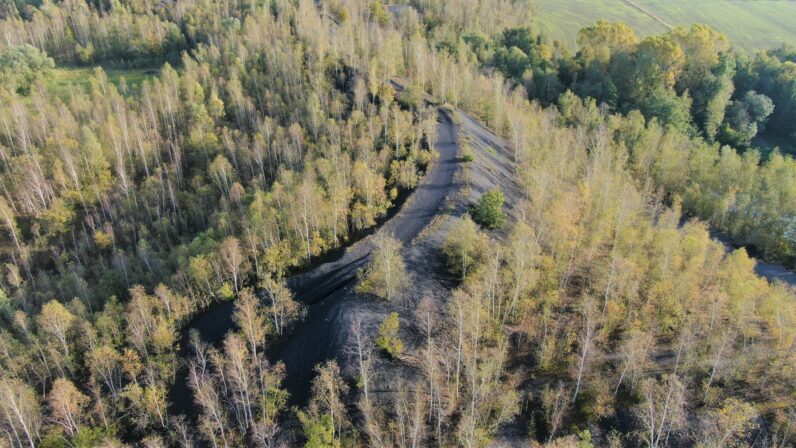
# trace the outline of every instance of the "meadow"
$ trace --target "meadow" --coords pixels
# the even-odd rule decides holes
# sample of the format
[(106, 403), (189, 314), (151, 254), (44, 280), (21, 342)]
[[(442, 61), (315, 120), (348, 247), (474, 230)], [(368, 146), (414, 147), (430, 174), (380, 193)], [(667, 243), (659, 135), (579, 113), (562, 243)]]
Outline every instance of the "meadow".
[(737, 49), (750, 53), (780, 46), (785, 43), (796, 41), (796, 1), (788, 0), (627, 0), (537, 0), (538, 26), (551, 38), (565, 42), (571, 49), (575, 49), (578, 30), (599, 20), (621, 21), (633, 27), (642, 36), (664, 32), (671, 26), (704, 23), (728, 35)]
[[(68, 98), (74, 88), (88, 91), (96, 69), (95, 67), (79, 67), (61, 66), (52, 70), (48, 75), (47, 86), (52, 93), (63, 99)], [(114, 84), (123, 94), (129, 95), (138, 93), (144, 80), (151, 79), (159, 74), (159, 68), (143, 68), (133, 69), (103, 68), (110, 82)]]

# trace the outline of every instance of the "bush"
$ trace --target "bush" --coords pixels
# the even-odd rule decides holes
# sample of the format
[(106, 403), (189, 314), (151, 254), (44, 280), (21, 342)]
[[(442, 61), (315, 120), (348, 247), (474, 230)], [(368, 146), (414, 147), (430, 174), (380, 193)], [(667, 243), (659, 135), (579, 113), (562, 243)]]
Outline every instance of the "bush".
[(474, 161), (474, 154), (472, 150), (469, 145), (466, 145), (463, 151), (463, 161), (468, 163)]
[(474, 221), (480, 225), (493, 230), (501, 227), (505, 220), (505, 215), (502, 210), (504, 199), (503, 193), (498, 187), (484, 194), (472, 208), (471, 214)]
[(466, 215), (461, 219), (456, 221), (447, 236), (443, 246), (443, 251), (448, 258), (448, 262), (454, 272), (461, 275), (463, 280), (466, 277), (467, 273), (477, 266), (487, 248), (488, 242), (486, 237), (472, 220), (470, 216)]
[(400, 324), (398, 315), (396, 312), (392, 312), (383, 321), (379, 328), (379, 335), (375, 341), (376, 346), (377, 346), (383, 350), (393, 359), (397, 359), (401, 354), (403, 347), (403, 343), (398, 335)]
[(419, 110), (423, 104), (423, 90), (418, 86), (414, 84), (410, 84), (403, 92), (396, 96), (399, 102), (405, 108), (413, 110)]

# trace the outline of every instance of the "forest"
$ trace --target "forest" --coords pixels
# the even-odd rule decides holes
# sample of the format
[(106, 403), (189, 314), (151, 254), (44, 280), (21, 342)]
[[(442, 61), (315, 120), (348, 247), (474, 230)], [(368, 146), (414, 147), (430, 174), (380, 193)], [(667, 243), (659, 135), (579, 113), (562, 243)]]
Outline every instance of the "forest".
[(762, 134), (793, 142), (796, 138), (796, 47), (786, 46), (749, 55), (735, 51), (727, 36), (700, 24), (642, 38), (623, 23), (600, 21), (579, 31), (575, 53), (538, 31), (532, 3), (513, 0), (409, 0), (387, 5), (377, 0), (175, 0), (0, 0), (0, 447), (282, 447), (548, 446), (553, 447), (784, 447), (796, 445), (796, 291), (790, 281), (758, 275), (757, 260), (796, 268), (796, 164), (789, 148), (762, 151), (754, 142)]

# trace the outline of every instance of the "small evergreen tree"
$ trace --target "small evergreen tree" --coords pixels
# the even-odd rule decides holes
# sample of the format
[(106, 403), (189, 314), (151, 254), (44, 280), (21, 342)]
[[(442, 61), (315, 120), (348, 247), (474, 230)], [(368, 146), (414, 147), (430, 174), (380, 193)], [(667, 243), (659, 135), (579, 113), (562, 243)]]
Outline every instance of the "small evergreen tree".
[(502, 191), (496, 187), (483, 195), (473, 207), (471, 213), (474, 221), (480, 225), (493, 230), (501, 227), (505, 221), (505, 215), (502, 210), (504, 199)]

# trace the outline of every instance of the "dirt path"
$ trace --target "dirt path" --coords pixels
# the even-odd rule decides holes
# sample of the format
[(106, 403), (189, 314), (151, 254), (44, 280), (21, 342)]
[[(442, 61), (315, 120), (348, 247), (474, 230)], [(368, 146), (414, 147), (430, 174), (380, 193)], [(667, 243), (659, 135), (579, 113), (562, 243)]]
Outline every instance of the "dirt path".
[[(268, 359), (285, 362), (286, 372), (285, 388), (291, 393), (291, 403), (303, 404), (309, 395), (314, 366), (329, 359), (343, 357), (345, 342), (351, 330), (350, 316), (356, 309), (368, 305), (352, 291), (358, 270), (365, 265), (373, 247), (369, 236), (349, 247), (338, 259), (324, 264), (308, 272), (287, 279), (296, 299), (309, 307), (305, 321), (298, 324), (280, 347)], [(392, 233), (405, 244), (411, 242), (438, 214), (446, 198), (455, 191), (454, 175), (457, 169), (459, 151), (456, 126), (448, 113), (440, 110), (435, 148), (440, 156), (431, 166), (420, 185), (413, 191), (398, 213), (382, 225), (382, 229)], [(234, 329), (233, 316), (234, 302), (224, 302), (198, 314), (182, 332), (181, 347), (186, 352), (190, 330), (196, 330), (203, 341), (215, 345), (220, 343), (228, 331)], [(178, 374), (179, 379), (171, 390), (170, 397), (175, 412), (191, 415), (195, 414), (191, 393), (183, 372)]]
[[(759, 259), (755, 259), (756, 263), (755, 268), (755, 272), (757, 275), (765, 278), (772, 282), (776, 281), (780, 281), (788, 285), (796, 287), (796, 274), (781, 265), (766, 262)], [(723, 244), (728, 252), (730, 252), (742, 246), (737, 245), (733, 243), (731, 238), (727, 234), (711, 229), (710, 234), (711, 238)]]
[[(403, 205), (398, 213), (384, 223), (382, 228), (392, 233), (405, 244), (404, 254), (410, 271), (414, 275), (413, 284), (406, 292), (409, 301), (416, 301), (423, 296), (443, 295), (447, 292), (434, 248), (440, 245), (444, 231), (438, 231), (424, 244), (410, 244), (443, 212), (448, 198), (459, 191), (456, 174), (459, 170), (460, 145), (457, 139), (458, 133), (465, 135), (478, 156), (468, 175), (468, 190), (475, 199), (496, 185), (500, 186), (507, 198), (505, 210), (511, 218), (516, 217), (515, 207), (524, 197), (513, 176), (513, 166), (506, 142), (496, 136), (488, 129), (463, 113), (456, 113), (456, 124), (448, 112), (440, 110), (435, 146), (440, 156), (431, 167), (421, 183)], [(393, 305), (360, 296), (353, 291), (357, 273), (366, 263), (372, 250), (371, 238), (366, 237), (350, 247), (337, 258), (310, 271), (290, 278), (287, 283), (297, 299), (308, 306), (308, 315), (279, 346), (269, 349), (269, 360), (284, 362), (286, 370), (285, 388), (291, 393), (291, 404), (303, 405), (309, 397), (314, 366), (330, 359), (346, 360), (347, 345), (354, 327), (354, 319), (365, 317), (371, 323), (380, 321)], [(196, 330), (203, 341), (213, 344), (220, 343), (226, 333), (234, 328), (232, 317), (234, 305), (231, 301), (217, 305), (197, 315), (183, 331), (180, 345), (186, 351), (189, 330)], [(195, 416), (192, 396), (182, 371), (169, 396), (174, 412)], [(757, 274), (772, 280), (780, 280), (796, 286), (796, 275), (783, 267), (757, 261)], [(720, 234), (712, 237), (721, 240)]]
[[(353, 328), (352, 316), (360, 309), (370, 307), (372, 301), (358, 296), (352, 291), (357, 272), (367, 261), (372, 248), (371, 239), (367, 238), (352, 246), (338, 261), (325, 264), (310, 272), (290, 279), (289, 284), (297, 299), (311, 306), (305, 320), (295, 328), (287, 341), (275, 355), (274, 361), (284, 361), (286, 369), (285, 386), (297, 404), (305, 402), (310, 392), (308, 386), (314, 376), (313, 368), (317, 364), (333, 358), (343, 359), (346, 343)], [(440, 112), (435, 148), (440, 156), (398, 214), (384, 224), (382, 229), (392, 233), (407, 246), (426, 227), (441, 210), (446, 197), (455, 191), (454, 175), (457, 169), (459, 149), (456, 140), (456, 126), (446, 112)]]

